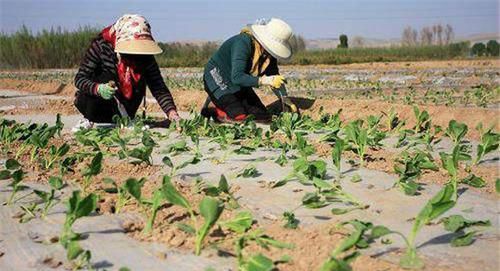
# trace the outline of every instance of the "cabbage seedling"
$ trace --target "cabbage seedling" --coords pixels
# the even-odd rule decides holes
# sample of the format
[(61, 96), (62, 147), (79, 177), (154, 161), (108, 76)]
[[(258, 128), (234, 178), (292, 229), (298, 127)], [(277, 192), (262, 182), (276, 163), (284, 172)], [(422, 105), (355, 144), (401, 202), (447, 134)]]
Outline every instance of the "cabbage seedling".
[(174, 165), (172, 161), (168, 156), (164, 156), (162, 160), (163, 164), (171, 168), (170, 177), (174, 177), (177, 171), (177, 170), (181, 169), (191, 164), (196, 164), (200, 162), (200, 157), (195, 155), (191, 158), (185, 161), (181, 164), (177, 166)]
[(439, 154), (441, 158), (443, 168), (448, 171), (450, 178), (450, 182), (453, 186), (454, 192), (454, 200), (458, 199), (457, 198), (458, 183), (458, 179), (459, 161), (467, 161), (471, 159), (470, 155), (468, 153), (467, 146), (463, 145), (456, 145), (453, 150), (451, 154), (443, 153), (445, 152), (440, 152)]
[(9, 174), (12, 179), (12, 181), (8, 186), (12, 188), (12, 191), (8, 200), (7, 201), (7, 205), (10, 205), (18, 200), (25, 197), (26, 196), (16, 199), (15, 198), (15, 197), (18, 192), (27, 188), (28, 187), (22, 184), (22, 180), (24, 177), (25, 172), (21, 169), (19, 169)]
[(481, 188), (485, 186), (486, 186), (486, 182), (480, 177), (477, 176), (473, 174), (470, 174), (470, 175), (460, 181), (460, 183), (463, 183), (476, 188)]
[(79, 242), (75, 240), (72, 240), (68, 242), (69, 243), (65, 246), (67, 253), (67, 259), (71, 262), (73, 270), (77, 270), (85, 268), (88, 270), (93, 270), (93, 269), (90, 262), (91, 258), (91, 253), (89, 250), (85, 250), (80, 246)]
[(236, 176), (237, 177), (250, 178), (259, 176), (260, 174), (256, 168), (255, 165), (251, 164), (239, 172)]
[(170, 154), (174, 156), (178, 154), (182, 153), (186, 151), (189, 151), (189, 147), (187, 146), (187, 142), (184, 140), (182, 140), (171, 144), (166, 147), (163, 153), (168, 154)]
[(84, 178), (83, 183), (83, 190), (86, 194), (91, 182), (91, 178), (98, 175), (101, 171), (102, 169), (102, 165), (103, 155), (100, 151), (96, 153), (91, 161), (91, 163), (83, 170), (83, 174), (82, 174)]
[(48, 157), (44, 159), (42, 159), (42, 164), (46, 170), (50, 169), (57, 160), (62, 158), (63, 156), (67, 154), (70, 148), (70, 146), (66, 143), (65, 143), (58, 148), (56, 146), (52, 145), (49, 149)]
[(266, 235), (262, 229), (257, 229), (252, 231), (244, 233), (236, 240), (235, 245), (235, 249), (237, 257), (239, 270), (245, 270), (249, 271), (254, 270), (271, 270), (274, 268), (274, 264), (272, 260), (268, 258), (261, 254), (259, 254), (252, 256), (247, 259), (244, 254), (244, 250), (250, 243), (254, 242), (258, 245), (265, 249), (269, 249), (271, 247), (282, 249), (292, 249), (294, 245), (278, 241)]
[(418, 257), (416, 249), (415, 240), (418, 233), (422, 227), (443, 214), (455, 206), (456, 200), (454, 199), (455, 189), (452, 184), (446, 184), (434, 197), (429, 200), (421, 211), (420, 211), (415, 220), (411, 231), (409, 237), (405, 240), (407, 244), (406, 253), (400, 260), (400, 265), (404, 268), (418, 269), (423, 267), (424, 265), (423, 261)]
[(110, 188), (105, 188), (104, 190), (109, 193), (116, 193), (117, 195), (117, 199), (115, 209), (115, 213), (120, 213), (121, 209), (129, 202), (130, 198), (129, 194), (127, 192), (126, 184), (125, 182), (122, 186), (118, 186), (116, 182), (113, 179), (109, 178), (105, 178), (104, 177), (103, 182), (107, 184), (110, 184), (114, 187)]
[[(165, 199), (162, 190), (165, 189), (163, 184), (161, 189), (155, 191), (151, 199), (147, 199), (142, 196), (142, 188), (146, 180), (144, 177), (139, 180), (133, 178), (128, 178), (123, 187), (125, 191), (129, 193), (133, 198), (135, 198), (141, 207), (146, 217), (147, 222), (143, 230), (144, 233), (150, 233), (153, 227), (159, 208), (162, 206)], [(147, 209), (151, 209), (149, 216), (147, 210)]]
[(60, 238), (60, 243), (64, 246), (62, 247), (68, 248), (68, 246), (71, 242), (79, 239), (80, 238), (79, 234), (73, 232), (72, 227), (76, 220), (82, 217), (90, 215), (95, 209), (97, 204), (97, 195), (92, 193), (83, 198), (80, 195), (80, 191), (72, 191), (72, 195), (67, 203), (66, 218), (63, 227), (63, 231)]
[(43, 200), (44, 204), (41, 215), (42, 218), (46, 217), (46, 216), (48, 212), (54, 205), (57, 202), (55, 196), (56, 191), (58, 191), (62, 188), (64, 184), (62, 178), (58, 177), (51, 176), (48, 181), (51, 188), (50, 192), (43, 191), (39, 190), (34, 190), (34, 192), (37, 196)]
[(383, 116), (384, 114), (386, 118), (386, 128), (390, 131), (398, 131), (405, 123), (404, 119), (403, 121), (400, 120), (398, 115), (393, 108), (390, 109), (389, 113), (382, 112)]
[(239, 204), (231, 191), (230, 192), (231, 188), (228, 183), (225, 175), (221, 175), (219, 181), (218, 186), (209, 185), (205, 183), (201, 179), (197, 179), (195, 185), (197, 192), (203, 192), (206, 196), (216, 197), (223, 201), (228, 207), (232, 209), (236, 209), (240, 207)]
[(200, 256), (203, 241), (212, 227), (213, 227), (219, 218), (225, 206), (215, 198), (206, 196), (201, 200), (199, 207), (199, 213), (204, 219), (204, 223), (200, 226), (198, 226), (198, 221), (189, 202), (172, 184), (169, 176), (164, 176), (163, 181), (162, 192), (166, 200), (172, 204), (180, 206), (186, 209), (188, 212), (192, 221), (192, 228), (195, 234), (195, 254)]
[(362, 120), (358, 120), (349, 123), (344, 129), (346, 135), (346, 139), (353, 145), (351, 147), (358, 156), (359, 158), (359, 163), (362, 167), (364, 163), (364, 158), (368, 142), (368, 130), (362, 127), (363, 122)]
[(485, 155), (498, 149), (499, 145), (500, 138), (500, 134), (493, 132), (491, 128), (481, 134), (481, 142), (478, 144), (477, 149), (477, 155), (475, 161), (474, 159), (474, 164), (479, 164), (481, 160)]
[(405, 152), (402, 153), (401, 158), (397, 159), (394, 167), (394, 171), (399, 175), (399, 179), (393, 186), (398, 186), (403, 190), (406, 195), (413, 195), (417, 192), (421, 185), (415, 182), (421, 175), (423, 169), (426, 169), (436, 171), (439, 169), (434, 162), (432, 156), (428, 153), (417, 151), (416, 153), (412, 154)]
[(471, 220), (467, 219), (460, 215), (453, 215), (448, 217), (443, 218), (440, 222), (442, 222), (444, 226), (445, 230), (454, 233), (461, 233), (457, 236), (453, 237), (450, 243), (453, 247), (463, 246), (467, 246), (471, 244), (474, 240), (474, 238), (477, 232), (476, 230), (465, 232), (465, 230), (472, 227), (476, 227), (480, 226), (485, 227), (491, 226), (491, 222), (488, 220)]
[(298, 226), (300, 222), (295, 216), (296, 215), (292, 212), (287, 211), (283, 213), (283, 219), (285, 222), (286, 223), (282, 226), (285, 228), (292, 229), (297, 229)]
[[(347, 271), (352, 270), (350, 263), (360, 254), (356, 249), (363, 249), (369, 247), (370, 243), (383, 235), (378, 235), (379, 228), (384, 226), (373, 226), (373, 224), (369, 222), (365, 222), (357, 220), (353, 220), (346, 222), (342, 222), (341, 226), (348, 225), (352, 226), (354, 230), (331, 252), (329, 258), (325, 261), (319, 271)], [(340, 256), (350, 250), (353, 251), (342, 257)], [(367, 234), (369, 230), (371, 234)]]
[(218, 224), (222, 227), (226, 228), (234, 232), (241, 234), (247, 231), (251, 227), (253, 223), (253, 219), (252, 214), (248, 211), (242, 211), (237, 214), (234, 218), (226, 221), (219, 222)]
[(414, 106), (413, 109), (415, 116), (416, 120), (416, 124), (414, 128), (414, 132), (418, 133), (421, 132), (428, 130), (431, 126), (431, 119), (429, 114), (426, 110), (420, 111), (417, 106)]
[(455, 120), (450, 120), (448, 126), (448, 127), (445, 132), (446, 135), (453, 140), (455, 146), (461, 143), (461, 142), (467, 133), (468, 129), (467, 125), (463, 123), (460, 123)]
[(341, 160), (342, 154), (346, 147), (346, 142), (339, 138), (337, 138), (335, 142), (335, 144), (332, 150), (332, 155), (331, 153), (333, 164), (337, 172), (337, 178), (339, 181), (342, 177), (341, 166)]

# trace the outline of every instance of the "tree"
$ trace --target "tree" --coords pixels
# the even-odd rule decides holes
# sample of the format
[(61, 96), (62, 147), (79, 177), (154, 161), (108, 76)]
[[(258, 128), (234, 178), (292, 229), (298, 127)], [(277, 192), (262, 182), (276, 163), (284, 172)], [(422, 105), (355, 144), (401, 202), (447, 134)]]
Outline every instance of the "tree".
[(474, 44), (471, 49), (471, 54), (474, 56), (480, 56), (480, 57), (486, 54), (486, 46), (482, 43), (479, 42)]
[(403, 46), (416, 46), (417, 44), (418, 35), (417, 30), (414, 29), (410, 26), (408, 26), (403, 30), (401, 42)]
[(486, 48), (487, 54), (490, 56), (499, 56), (500, 54), (500, 48), (499, 43), (495, 40), (489, 40), (487, 43)]
[(433, 41), (433, 32), (431, 28), (429, 27), (423, 27), (420, 32), (421, 45), (428, 46), (428, 45), (432, 45)]
[(359, 36), (355, 36), (355, 38), (354, 36), (351, 43), (352, 45), (352, 47), (363, 47), (365, 45), (365, 41), (363, 37)]
[(300, 35), (293, 35), (290, 39), (289, 41), (293, 52), (295, 53), (297, 52), (304, 51), (306, 48), (306, 43), (304, 38)]
[(454, 31), (451, 25), (447, 24), (445, 27), (444, 32), (444, 44), (446, 45), (450, 44), (453, 40), (454, 36)]
[(443, 45), (443, 36), (442, 38), (443, 30), (443, 26), (441, 24), (437, 24), (439, 25), (436, 25), (437, 43), (439, 45)]
[(348, 48), (348, 39), (347, 35), (343, 34), (342, 33), (339, 37), (340, 43), (337, 47), (338, 48)]

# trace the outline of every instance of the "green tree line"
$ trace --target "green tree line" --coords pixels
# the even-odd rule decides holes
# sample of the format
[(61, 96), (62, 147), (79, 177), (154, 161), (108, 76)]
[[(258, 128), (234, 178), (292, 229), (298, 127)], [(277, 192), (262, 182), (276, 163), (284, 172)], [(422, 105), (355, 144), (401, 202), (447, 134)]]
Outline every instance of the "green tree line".
[[(74, 68), (78, 67), (84, 54), (93, 38), (99, 33), (100, 29), (89, 27), (82, 27), (74, 31), (69, 31), (58, 28), (41, 31), (35, 34), (24, 26), (13, 34), (0, 33), (0, 69), (32, 69), (55, 68)], [(305, 40), (300, 36), (296, 36), (291, 41), (295, 55), (291, 60), (283, 64), (307, 65), (312, 64), (337, 64), (384, 61), (409, 61), (463, 58), (471, 55), (468, 43), (456, 43), (445, 45), (415, 46), (400, 46), (377, 48), (352, 48), (317, 50), (305, 50)], [(164, 50), (163, 54), (157, 56), (157, 61), (161, 67), (198, 67), (203, 66), (218, 47), (218, 43), (210, 42), (199, 45), (182, 43), (159, 43)], [(345, 41), (347, 45), (347, 35)]]

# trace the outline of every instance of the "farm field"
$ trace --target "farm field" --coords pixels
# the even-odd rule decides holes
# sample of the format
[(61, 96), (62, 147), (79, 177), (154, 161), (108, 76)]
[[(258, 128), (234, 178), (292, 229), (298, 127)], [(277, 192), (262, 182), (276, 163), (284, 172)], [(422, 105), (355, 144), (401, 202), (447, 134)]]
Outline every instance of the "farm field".
[[(433, 270), (498, 270), (499, 225), (498, 210), (500, 183), (498, 142), (500, 125), (498, 120), (500, 91), (499, 60), (374, 63), (327, 66), (284, 66), (282, 72), (286, 78), (290, 94), (315, 99), (314, 103), (303, 106), (301, 116), (287, 113), (275, 117), (269, 126), (249, 121), (241, 124), (221, 125), (207, 120), (197, 114), (206, 97), (202, 89), (201, 68), (161, 69), (184, 119), (179, 127), (168, 127), (152, 97), (148, 97), (147, 118), (132, 122), (117, 118), (117, 125), (106, 125), (73, 134), (69, 131), (79, 118), (73, 105), (74, 89), (72, 82), (76, 70), (0, 71), (0, 202), (6, 202), (0, 209), (0, 270), (90, 269), (109, 270), (390, 270), (416, 269)], [(265, 92), (258, 92), (265, 104), (271, 104), (276, 98)]]

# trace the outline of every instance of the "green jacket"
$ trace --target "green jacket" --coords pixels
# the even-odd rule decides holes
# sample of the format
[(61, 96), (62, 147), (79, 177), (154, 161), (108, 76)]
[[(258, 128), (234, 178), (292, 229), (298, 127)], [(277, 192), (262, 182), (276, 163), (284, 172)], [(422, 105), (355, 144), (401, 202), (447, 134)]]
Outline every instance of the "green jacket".
[[(243, 88), (254, 87), (258, 87), (258, 77), (252, 76), (249, 72), (251, 68), (251, 60), (253, 56), (254, 50), (251, 36), (247, 34), (242, 33), (232, 37), (223, 43), (218, 50), (214, 53), (205, 67), (204, 74), (204, 79), (207, 87), (206, 91), (210, 91), (213, 95), (217, 99), (226, 94), (235, 93), (239, 91)], [(265, 75), (278, 75), (279, 71), (276, 58), (272, 58), (270, 65), (267, 68), (260, 76)]]

